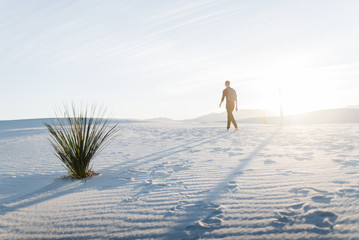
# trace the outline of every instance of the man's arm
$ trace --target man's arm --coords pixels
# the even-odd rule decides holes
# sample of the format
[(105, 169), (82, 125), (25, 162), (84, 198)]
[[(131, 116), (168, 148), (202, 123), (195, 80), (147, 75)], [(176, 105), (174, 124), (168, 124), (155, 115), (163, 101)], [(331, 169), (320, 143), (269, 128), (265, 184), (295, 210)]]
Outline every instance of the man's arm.
[(225, 96), (224, 92), (223, 90), (221, 101), (219, 105), (220, 108), (224, 100)]
[(235, 107), (237, 113), (238, 110), (238, 103), (237, 98), (237, 94), (235, 91), (236, 96), (235, 94)]

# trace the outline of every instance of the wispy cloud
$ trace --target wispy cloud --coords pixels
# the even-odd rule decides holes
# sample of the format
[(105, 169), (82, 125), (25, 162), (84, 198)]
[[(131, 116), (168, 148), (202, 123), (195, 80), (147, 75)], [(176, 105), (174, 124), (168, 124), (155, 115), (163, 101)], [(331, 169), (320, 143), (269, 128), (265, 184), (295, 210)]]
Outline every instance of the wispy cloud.
[[(261, 103), (277, 102), (278, 85), (299, 86), (305, 92), (304, 84), (311, 84), (313, 90), (330, 92), (333, 86), (349, 95), (339, 94), (337, 101), (345, 105), (356, 105), (359, 98), (350, 89), (357, 89), (357, 67), (359, 50), (356, 45), (359, 39), (355, 24), (359, 19), (356, 13), (357, 1), (347, 1), (343, 3), (332, 1), (311, 1), (289, 2), (217, 0), (203, 1), (110, 1), (31, 1), (19, 3), (15, 1), (0, 1), (0, 77), (6, 86), (15, 89), (14, 83), (31, 85), (36, 93), (23, 90), (17, 94), (27, 98), (36, 95), (43, 101), (49, 88), (55, 84), (64, 95), (51, 96), (54, 103), (62, 98), (71, 98), (78, 88), (85, 85), (92, 94), (79, 94), (76, 98), (109, 100), (114, 107), (129, 113), (131, 108), (124, 103), (126, 98), (139, 93), (147, 102), (139, 105), (138, 114), (143, 110), (156, 116), (169, 114), (178, 116), (182, 114), (171, 109), (161, 113), (162, 99), (169, 99), (179, 105), (182, 98), (193, 102), (187, 112), (194, 112), (199, 106), (210, 99), (217, 103), (217, 91), (221, 91), (224, 80), (229, 79), (241, 90), (241, 105), (261, 107)], [(1, 97), (2, 102), (17, 102), (16, 94), (4, 92)], [(213, 106), (206, 106), (202, 111), (209, 111)], [(204, 93), (198, 101), (197, 92)], [(42, 102), (38, 101), (36, 106), (42, 107)], [(322, 94), (323, 100), (330, 96)], [(21, 103), (19, 108), (14, 111), (21, 112)], [(70, 84), (72, 92), (67, 90)]]

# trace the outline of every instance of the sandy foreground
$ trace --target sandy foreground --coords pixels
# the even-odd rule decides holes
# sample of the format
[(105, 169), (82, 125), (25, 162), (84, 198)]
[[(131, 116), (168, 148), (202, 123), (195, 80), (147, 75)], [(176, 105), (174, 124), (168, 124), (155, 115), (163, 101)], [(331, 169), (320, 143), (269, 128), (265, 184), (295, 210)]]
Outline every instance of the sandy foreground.
[(88, 180), (65, 180), (60, 177), (67, 173), (53, 153), (44, 128), (26, 128), (26, 124), (21, 128), (0, 130), (0, 239), (297, 239), (359, 239), (359, 124), (290, 126), (242, 124), (238, 133), (226, 133), (224, 126), (189, 123), (140, 123), (120, 123), (120, 134), (94, 161), (93, 169), (102, 174)]

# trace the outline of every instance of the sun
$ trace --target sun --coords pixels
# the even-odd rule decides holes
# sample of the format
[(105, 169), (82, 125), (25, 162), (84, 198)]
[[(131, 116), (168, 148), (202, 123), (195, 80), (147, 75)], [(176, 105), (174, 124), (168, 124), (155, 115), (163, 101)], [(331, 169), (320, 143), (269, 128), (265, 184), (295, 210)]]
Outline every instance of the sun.
[(280, 105), (282, 106), (284, 115), (292, 115), (324, 109), (334, 108), (337, 105), (335, 95), (336, 87), (329, 73), (319, 68), (312, 68), (303, 66), (299, 62), (296, 64), (281, 63), (281, 65), (271, 66), (269, 70), (262, 76), (262, 83), (264, 83), (262, 89), (263, 95), (267, 94), (263, 103), (263, 105), (267, 105), (272, 111), (279, 113)]
[(287, 81), (282, 83), (284, 84), (280, 87), (281, 89), (281, 101), (283, 109), (285, 115), (291, 115), (314, 111), (316, 110), (332, 108), (335, 106), (335, 93), (333, 88), (328, 83), (322, 75), (321, 78), (309, 77), (307, 75), (307, 78), (297, 79), (294, 81)]

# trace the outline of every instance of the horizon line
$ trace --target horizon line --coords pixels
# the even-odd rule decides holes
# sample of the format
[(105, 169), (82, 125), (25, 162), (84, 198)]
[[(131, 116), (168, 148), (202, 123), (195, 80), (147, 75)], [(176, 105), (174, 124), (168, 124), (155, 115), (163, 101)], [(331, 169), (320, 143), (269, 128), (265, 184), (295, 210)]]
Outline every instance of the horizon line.
[[(173, 121), (186, 121), (195, 119), (209, 115), (214, 114), (222, 114), (226, 112), (224, 111), (220, 112), (213, 112), (201, 115), (196, 117), (183, 119), (176, 119), (162, 116), (150, 118), (126, 118), (108, 117), (108, 119), (113, 120), (118, 120), (137, 121), (146, 121), (160, 119), (167, 119)], [(322, 111), (336, 110), (347, 109), (355, 109), (359, 110), (359, 105), (350, 105), (350, 106), (334, 108), (321, 109), (292, 114), (284, 114), (283, 117), (296, 116), (304, 114), (312, 113)], [(258, 108), (242, 108), (244, 109), (239, 109), (238, 112), (243, 111), (264, 111), (272, 113), (274, 115), (268, 115), (262, 117), (280, 117), (280, 114), (275, 112), (271, 110)], [(36, 117), (32, 118), (28, 118), (10, 119), (0, 119), (0, 122), (11, 121), (37, 120), (48, 119), (56, 119), (56, 117)], [(259, 117), (248, 117), (251, 118), (261, 118)]]

